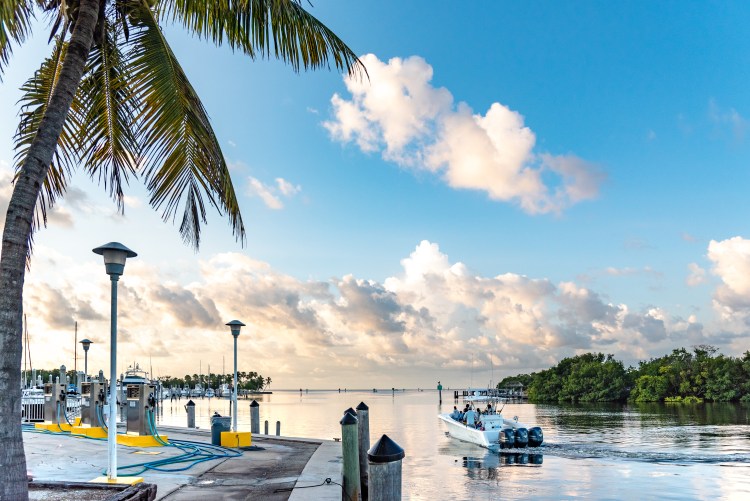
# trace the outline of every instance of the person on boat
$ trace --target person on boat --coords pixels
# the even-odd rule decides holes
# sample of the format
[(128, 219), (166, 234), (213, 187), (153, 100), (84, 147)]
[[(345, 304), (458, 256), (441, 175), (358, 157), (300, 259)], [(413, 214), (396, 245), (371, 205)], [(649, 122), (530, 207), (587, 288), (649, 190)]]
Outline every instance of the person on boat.
[(475, 423), (477, 414), (476, 413), (473, 408), (470, 408), (465, 412), (464, 417), (464, 423), (469, 427), (475, 427)]
[(457, 408), (455, 405), (453, 411), (450, 415), (451, 418), (457, 421), (459, 421), (461, 418), (461, 413)]
[(487, 404), (486, 414), (492, 414), (492, 404), (490, 403)]

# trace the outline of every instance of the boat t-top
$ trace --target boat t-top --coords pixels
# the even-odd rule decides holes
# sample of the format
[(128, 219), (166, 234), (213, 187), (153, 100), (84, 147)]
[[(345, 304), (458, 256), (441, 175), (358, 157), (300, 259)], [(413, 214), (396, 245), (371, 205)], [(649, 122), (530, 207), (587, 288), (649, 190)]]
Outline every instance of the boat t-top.
[(502, 405), (503, 399), (496, 394), (493, 389), (470, 391), (463, 409), (456, 408), (453, 412), (440, 414), (437, 417), (447, 425), (449, 435), (459, 440), (475, 444), (494, 451), (501, 449), (535, 447), (541, 446), (543, 440), (543, 433), (541, 427), (531, 427), (519, 422), (517, 417), (510, 419), (503, 418), (502, 408), (498, 409), (498, 404)]

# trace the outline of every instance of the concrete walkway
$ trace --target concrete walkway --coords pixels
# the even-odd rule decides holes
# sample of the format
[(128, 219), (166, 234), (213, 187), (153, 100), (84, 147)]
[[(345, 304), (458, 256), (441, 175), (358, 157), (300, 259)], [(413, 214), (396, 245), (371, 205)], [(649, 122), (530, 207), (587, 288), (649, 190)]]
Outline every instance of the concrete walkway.
[[(340, 500), (342, 496), (342, 479), (341, 444), (337, 442), (318, 440), (260, 435), (254, 435), (252, 441), (257, 450), (247, 450), (238, 458), (226, 458), (202, 462), (185, 471), (164, 472), (149, 470), (139, 474), (145, 481), (158, 485), (157, 498), (169, 501), (184, 501), (200, 499), (223, 500), (260, 499), (273, 501), (290, 499), (294, 501), (317, 500)], [(28, 474), (38, 481), (60, 480), (87, 482), (105, 473), (107, 466), (107, 441), (71, 437), (66, 434), (45, 434), (23, 432)], [(118, 446), (118, 467), (178, 456), (183, 452), (175, 447), (142, 448)], [(160, 427), (159, 432), (173, 439), (210, 443), (210, 431), (171, 427)], [(184, 466), (179, 464), (165, 467), (171, 469), (178, 469)]]

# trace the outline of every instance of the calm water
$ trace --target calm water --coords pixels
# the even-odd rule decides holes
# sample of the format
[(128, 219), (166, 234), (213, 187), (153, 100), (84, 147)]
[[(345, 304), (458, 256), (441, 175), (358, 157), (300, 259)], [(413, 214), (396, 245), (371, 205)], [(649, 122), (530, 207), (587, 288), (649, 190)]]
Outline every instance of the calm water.
[[(372, 443), (385, 433), (405, 449), (403, 493), (407, 499), (483, 500), (488, 499), (561, 499), (577, 497), (591, 499), (750, 499), (750, 406), (725, 404), (683, 405), (583, 405), (573, 406), (508, 404), (502, 413), (507, 417), (518, 416), (521, 422), (543, 426), (546, 444), (526, 454), (494, 454), (474, 445), (463, 443), (446, 436), (444, 427), (436, 417), (438, 412), (452, 410), (453, 401), (447, 398), (440, 409), (436, 391), (381, 392), (367, 391), (312, 391), (300, 395), (299, 391), (279, 391), (256, 398), (260, 404), (261, 430), (266, 419), (273, 434), (277, 420), (281, 422), (281, 435), (329, 439), (341, 436), (339, 421), (345, 409), (363, 401), (370, 407), (370, 429)], [(195, 400), (197, 426), (207, 428), (213, 411), (228, 415), (229, 403), (224, 399)], [(186, 416), (183, 399), (179, 402), (165, 401), (159, 421), (165, 424), (186, 426)], [(250, 429), (249, 401), (240, 400), (240, 428)]]

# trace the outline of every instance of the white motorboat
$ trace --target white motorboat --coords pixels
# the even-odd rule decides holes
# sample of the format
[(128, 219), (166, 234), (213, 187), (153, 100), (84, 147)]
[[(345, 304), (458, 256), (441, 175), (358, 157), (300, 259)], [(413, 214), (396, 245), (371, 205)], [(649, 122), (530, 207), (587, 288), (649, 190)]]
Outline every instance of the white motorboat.
[(213, 389), (211, 388), (207, 388), (204, 394), (204, 396), (207, 398), (213, 398), (215, 397), (215, 393)]
[[(518, 422), (517, 417), (513, 419), (505, 419), (501, 413), (496, 411), (494, 403), (490, 412), (481, 412), (470, 400), (469, 404), (470, 410), (464, 414), (458, 415), (446, 413), (437, 415), (439, 419), (445, 423), (449, 435), (459, 440), (475, 444), (494, 451), (501, 449), (513, 448), (538, 447), (543, 443), (543, 433), (540, 427), (530, 427)], [(478, 395), (478, 401), (487, 402), (486, 396)]]
[(194, 388), (190, 393), (190, 396), (195, 397), (199, 397), (203, 396), (204, 392), (204, 391), (201, 384), (197, 383)]

